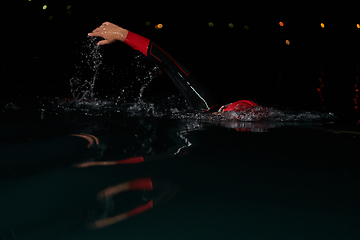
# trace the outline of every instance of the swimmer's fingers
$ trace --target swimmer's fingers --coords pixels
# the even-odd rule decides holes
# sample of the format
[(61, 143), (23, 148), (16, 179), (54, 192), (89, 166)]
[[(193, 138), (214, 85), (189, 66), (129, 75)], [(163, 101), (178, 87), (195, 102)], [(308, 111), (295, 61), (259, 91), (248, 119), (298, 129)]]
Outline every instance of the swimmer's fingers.
[(103, 45), (110, 44), (110, 42), (109, 41), (105, 39), (106, 40), (102, 40), (97, 43), (98, 46)]
[(95, 37), (103, 37), (104, 33), (102, 30), (96, 30), (96, 28), (93, 32), (89, 33), (88, 32), (88, 36)]
[[(104, 33), (102, 30), (94, 30), (94, 32), (90, 33), (88, 33), (88, 36), (95, 37), (101, 37), (105, 38)], [(105, 39), (100, 41), (96, 44), (98, 45), (102, 45), (109, 44), (111, 43), (109, 40)]]
[(95, 37), (104, 37), (102, 36), (106, 33), (105, 30), (105, 26), (101, 26), (95, 29), (90, 33), (88, 33), (88, 36)]

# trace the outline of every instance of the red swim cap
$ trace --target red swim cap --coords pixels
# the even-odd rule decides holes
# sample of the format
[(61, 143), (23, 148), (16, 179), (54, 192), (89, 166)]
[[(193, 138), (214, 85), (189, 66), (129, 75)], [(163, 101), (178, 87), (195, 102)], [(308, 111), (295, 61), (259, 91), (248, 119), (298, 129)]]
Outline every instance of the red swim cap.
[(232, 103), (223, 110), (223, 112), (230, 111), (241, 112), (245, 110), (250, 109), (250, 108), (258, 106), (256, 103), (248, 100), (239, 100), (239, 101)]

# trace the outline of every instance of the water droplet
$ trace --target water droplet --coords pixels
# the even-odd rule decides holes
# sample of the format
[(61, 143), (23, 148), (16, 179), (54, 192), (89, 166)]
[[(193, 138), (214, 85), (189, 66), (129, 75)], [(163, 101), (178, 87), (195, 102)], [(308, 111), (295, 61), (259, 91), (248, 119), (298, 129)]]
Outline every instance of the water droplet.
[(88, 37), (88, 40), (83, 44), (82, 49), (80, 53), (80, 58), (79, 65), (75, 66), (78, 70), (75, 77), (71, 78), (70, 81), (71, 93), (76, 100), (83, 101), (88, 101), (94, 99), (94, 89), (95, 83), (98, 77), (100, 68), (103, 62), (102, 50), (97, 44), (97, 39), (95, 38)]

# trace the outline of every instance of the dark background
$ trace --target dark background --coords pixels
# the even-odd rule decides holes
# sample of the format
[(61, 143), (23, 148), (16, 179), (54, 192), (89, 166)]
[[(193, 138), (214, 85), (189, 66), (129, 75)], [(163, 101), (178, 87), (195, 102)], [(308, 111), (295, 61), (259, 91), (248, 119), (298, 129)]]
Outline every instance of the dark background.
[[(332, 111), (353, 113), (357, 111), (356, 94), (359, 63), (359, 42), (360, 30), (356, 26), (360, 21), (356, 4), (322, 3), (300, 4), (285, 2), (267, 3), (226, 1), (197, 3), (188, 1), (166, 2), (132, 2), (106, 1), (94, 2), (74, 0), (43, 1), (39, 0), (26, 1), (20, 0), (4, 5), (2, 19), (2, 37), (1, 78), (2, 83), (1, 94), (3, 103), (20, 99), (35, 99), (43, 97), (64, 97), (71, 96), (69, 82), (76, 73), (75, 65), (79, 62), (79, 51), (86, 40), (88, 33), (105, 21), (109, 21), (150, 38), (169, 51), (195, 74), (219, 96), (221, 104), (242, 99), (252, 99), (266, 105), (278, 104), (303, 108), (318, 108)], [(104, 98), (113, 86), (112, 94), (122, 87), (115, 82), (123, 79), (125, 75), (131, 78), (136, 70), (129, 68), (136, 53), (122, 43), (103, 47), (104, 65), (108, 68), (99, 77), (95, 90)], [(163, 75), (148, 88), (159, 94), (176, 91), (169, 81), (163, 81)], [(156, 30), (154, 25), (163, 23), (164, 28)], [(208, 22), (213, 22), (215, 26), (209, 27)], [(279, 21), (284, 22), (284, 27), (279, 26)], [(151, 22), (150, 26), (144, 25), (147, 21)], [(233, 23), (234, 27), (230, 28), (228, 23)], [(285, 44), (286, 39), (290, 41), (290, 45)], [(325, 28), (319, 26), (323, 21)], [(43, 5), (47, 5), (47, 9), (43, 10)]]

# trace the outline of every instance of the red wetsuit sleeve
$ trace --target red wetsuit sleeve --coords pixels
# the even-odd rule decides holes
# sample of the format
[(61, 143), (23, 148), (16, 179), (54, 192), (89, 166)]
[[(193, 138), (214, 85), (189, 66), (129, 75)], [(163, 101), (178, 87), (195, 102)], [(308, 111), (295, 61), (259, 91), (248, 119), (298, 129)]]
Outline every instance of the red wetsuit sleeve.
[(147, 55), (148, 49), (150, 41), (150, 40), (144, 37), (130, 31), (129, 31), (127, 36), (124, 42), (134, 49), (139, 51), (145, 55), (146, 57)]
[(132, 217), (133, 216), (144, 212), (148, 210), (153, 208), (153, 200), (151, 200), (146, 204), (142, 205), (134, 209), (129, 211), (126, 213), (128, 217)]
[(134, 157), (122, 160), (116, 161), (117, 164), (132, 164), (141, 163), (145, 161), (143, 157), (144, 156), (137, 156), (139, 157)]

